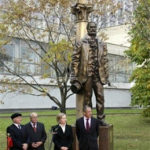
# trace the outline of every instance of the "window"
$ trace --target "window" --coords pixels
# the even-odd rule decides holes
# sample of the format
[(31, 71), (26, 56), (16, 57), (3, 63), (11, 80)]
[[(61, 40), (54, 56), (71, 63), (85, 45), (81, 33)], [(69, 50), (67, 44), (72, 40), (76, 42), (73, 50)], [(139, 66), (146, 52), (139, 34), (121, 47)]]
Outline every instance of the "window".
[(19, 73), (24, 74), (28, 73), (29, 74), (35, 75), (39, 75), (41, 71), (40, 59), (38, 55), (37, 55), (35, 51), (37, 51), (39, 54), (39, 50), (37, 45), (33, 42), (28, 41), (26, 42), (22, 40), (20, 40), (20, 58)]
[(1, 54), (1, 59), (2, 63), (0, 63), (0, 72), (3, 73), (9, 73), (7, 69), (5, 68), (4, 64), (8, 66), (10, 69), (11, 67), (11, 71), (14, 71), (15, 70), (15, 66), (14, 61), (15, 57), (14, 52), (15, 54), (15, 46), (12, 42), (8, 44), (2, 47), (4, 48), (1, 49), (1, 53), (0, 56)]
[(9, 72), (4, 65), (5, 64), (13, 71), (17, 73), (26, 75), (27, 73), (29, 74), (36, 75), (40, 75), (41, 73), (41, 62), (39, 56), (32, 50), (36, 50), (39, 53), (41, 53), (41, 50), (35, 42), (20, 40), (22, 39), (12, 39), (11, 43), (10, 43), (3, 47), (3, 54), (0, 54), (0, 55), (2, 62), (1, 64), (0, 62), (0, 72), (3, 74), (9, 74)]
[[(137, 2), (129, 0), (114, 0), (113, 4), (118, 4), (119, 6), (115, 12), (109, 12), (108, 14), (107, 8), (109, 8), (109, 5), (103, 12), (105, 13), (101, 16), (100, 20), (101, 24), (100, 26), (103, 28), (119, 25), (120, 25), (130, 22), (131, 19), (136, 6), (137, 6), (136, 4)], [(93, 15), (92, 17), (94, 17)]]
[(135, 66), (131, 63), (129, 61), (126, 57), (120, 56), (118, 55), (108, 54), (109, 64), (109, 78), (110, 82), (123, 83), (128, 83), (129, 81), (129, 79), (134, 67)]
[(42, 19), (40, 19), (32, 18), (30, 21), (31, 28), (32, 27), (36, 29), (45, 29), (46, 27), (46, 22)]

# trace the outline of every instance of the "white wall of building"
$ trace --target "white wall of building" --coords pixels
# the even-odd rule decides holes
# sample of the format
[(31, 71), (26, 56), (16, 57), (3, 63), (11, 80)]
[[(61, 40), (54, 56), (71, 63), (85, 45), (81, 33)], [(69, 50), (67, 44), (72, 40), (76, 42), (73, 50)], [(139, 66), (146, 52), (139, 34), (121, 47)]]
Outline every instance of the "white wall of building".
[[(50, 108), (53, 106), (57, 106), (46, 96), (34, 96), (21, 94), (15, 93), (10, 93), (8, 94), (0, 94), (0, 100), (4, 101), (3, 102), (3, 104), (0, 104), (0, 109), (18, 109), (43, 108)], [(130, 107), (131, 95), (129, 91), (129, 84), (124, 85), (118, 84), (120, 85), (114, 85), (110, 87), (105, 87), (104, 93), (105, 97), (105, 107)], [(48, 87), (50, 94), (56, 96), (60, 101), (60, 97), (58, 88), (55, 86), (46, 86), (47, 89)], [(67, 108), (74, 108), (76, 105), (76, 100), (75, 95), (74, 95), (70, 97), (67, 102)], [(94, 108), (95, 106), (95, 97), (94, 95), (92, 99), (93, 103)], [(34, 92), (35, 94), (39, 94), (35, 91)], [(115, 87), (117, 86), (118, 88)]]
[(109, 43), (114, 44), (119, 46), (128, 47), (130, 46), (130, 41), (129, 43), (130, 38), (128, 33), (131, 27), (131, 25), (129, 24), (125, 25), (121, 25), (107, 28), (104, 28), (102, 31), (107, 35), (108, 39), (107, 38), (106, 43)]

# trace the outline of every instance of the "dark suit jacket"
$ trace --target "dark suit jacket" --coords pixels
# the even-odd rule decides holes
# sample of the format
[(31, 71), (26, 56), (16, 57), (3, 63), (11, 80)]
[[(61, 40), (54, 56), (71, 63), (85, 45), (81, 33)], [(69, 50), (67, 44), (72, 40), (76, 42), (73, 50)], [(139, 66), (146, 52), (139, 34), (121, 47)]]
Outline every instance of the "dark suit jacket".
[(21, 129), (19, 129), (13, 124), (7, 128), (7, 133), (9, 133), (12, 139), (13, 143), (13, 148), (12, 146), (11, 150), (22, 150), (22, 144), (27, 142), (26, 141), (24, 134), (24, 129), (25, 129), (23, 125), (21, 125)]
[[(43, 124), (39, 122), (37, 122), (37, 128), (35, 133), (34, 130), (31, 124), (32, 123), (29, 123), (25, 125), (25, 130), (27, 141), (27, 142), (29, 145), (28, 150), (44, 150), (45, 148), (44, 149), (44, 144), (46, 140), (47, 136), (45, 130), (45, 128)], [(36, 149), (32, 147), (32, 143), (34, 142), (38, 142), (41, 141), (44, 143), (42, 145), (37, 148)]]
[(62, 130), (62, 129), (59, 125), (55, 125), (57, 126), (54, 126), (52, 130), (53, 130), (54, 136), (53, 134), (54, 149), (55, 150), (61, 150), (59, 149), (63, 146), (68, 147), (68, 150), (72, 150), (73, 135), (72, 131), (72, 127), (70, 125), (66, 125), (66, 128), (64, 134)]
[(91, 120), (91, 125), (89, 131), (86, 130), (84, 124), (84, 118), (82, 117), (83, 118), (79, 118), (76, 122), (76, 132), (79, 143), (79, 149), (82, 150), (98, 150), (97, 138), (99, 133), (98, 131), (99, 125), (99, 124), (98, 120), (92, 117)]

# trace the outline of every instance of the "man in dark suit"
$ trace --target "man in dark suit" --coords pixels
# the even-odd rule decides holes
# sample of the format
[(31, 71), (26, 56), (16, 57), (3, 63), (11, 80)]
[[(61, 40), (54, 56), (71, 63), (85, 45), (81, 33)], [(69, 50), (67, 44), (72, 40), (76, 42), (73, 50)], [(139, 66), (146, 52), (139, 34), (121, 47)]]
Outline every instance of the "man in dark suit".
[(7, 134), (11, 137), (12, 143), (10, 149), (11, 150), (27, 150), (27, 146), (28, 146), (26, 142), (26, 140), (24, 134), (24, 127), (22, 124), (21, 126), (22, 116), (20, 113), (15, 113), (11, 115), (11, 118), (13, 122), (13, 124), (7, 128)]
[(25, 131), (27, 139), (28, 145), (28, 150), (45, 150), (44, 145), (45, 142), (47, 137), (45, 130), (44, 124), (43, 124), (39, 122), (38, 121), (38, 117), (37, 113), (31, 113), (30, 116), (30, 121), (29, 123), (25, 125)]
[(92, 112), (91, 107), (87, 106), (85, 106), (83, 112), (84, 110), (84, 115), (83, 117), (78, 119), (76, 122), (76, 132), (79, 143), (79, 150), (98, 150), (98, 147), (97, 138), (99, 134), (99, 127), (100, 125), (104, 125), (103, 122), (97, 119), (92, 117)]

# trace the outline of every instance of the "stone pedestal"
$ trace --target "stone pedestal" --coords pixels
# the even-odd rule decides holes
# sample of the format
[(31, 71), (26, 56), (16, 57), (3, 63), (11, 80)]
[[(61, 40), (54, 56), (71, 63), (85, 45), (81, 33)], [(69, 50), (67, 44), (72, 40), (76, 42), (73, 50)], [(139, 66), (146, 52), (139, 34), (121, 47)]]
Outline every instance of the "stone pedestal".
[(74, 126), (72, 127), (73, 133), (73, 140), (74, 138), (73, 143), (73, 147), (72, 145), (73, 149), (74, 150), (79, 150), (77, 137), (76, 134), (76, 127)]
[(108, 125), (110, 126), (103, 126), (99, 127), (99, 150), (113, 150), (113, 125)]
[[(108, 125), (110, 126), (100, 126), (99, 129), (99, 139), (98, 137), (99, 150), (113, 150), (113, 125)], [(73, 135), (74, 139), (73, 144), (73, 150), (79, 150), (77, 137), (76, 136), (76, 130), (75, 126), (72, 127), (73, 131)]]

